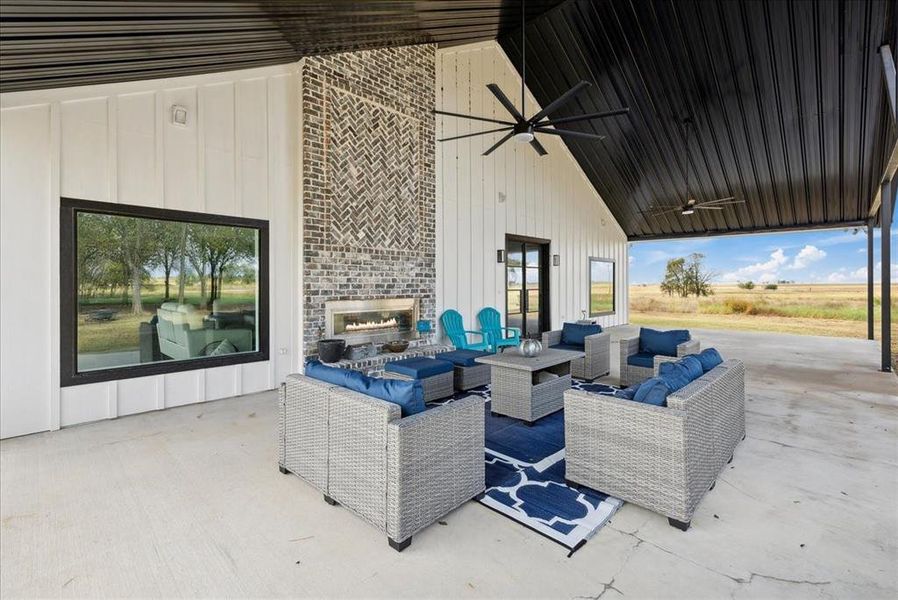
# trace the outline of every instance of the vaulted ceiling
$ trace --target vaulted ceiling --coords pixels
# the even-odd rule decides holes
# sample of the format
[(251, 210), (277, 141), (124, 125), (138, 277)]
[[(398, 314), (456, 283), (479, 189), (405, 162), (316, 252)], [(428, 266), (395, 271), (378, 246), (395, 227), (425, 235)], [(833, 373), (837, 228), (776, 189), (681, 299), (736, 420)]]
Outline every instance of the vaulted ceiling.
[[(890, 115), (878, 49), (886, 43), (896, 50), (896, 0), (527, 0), (527, 85), (544, 106), (582, 79), (594, 84), (574, 101), (550, 116), (558, 118), (628, 106), (630, 113), (602, 121), (565, 124), (566, 128), (607, 135), (601, 142), (564, 138), (571, 152), (631, 239), (857, 225), (876, 215), (873, 200), (885, 167), (898, 164), (898, 132)], [(516, 67), (521, 65), (520, 1), (516, 0), (365, 0), (236, 2), (157, 0), (3, 0), (0, 4), (0, 92), (188, 75), (291, 62), (308, 55), (420, 43), (450, 45), (497, 38)], [(746, 203), (682, 217), (677, 211), (655, 214), (686, 201), (688, 177), (688, 195), (704, 201), (732, 195)]]
[[(552, 116), (557, 118), (629, 106), (629, 114), (601, 121), (570, 123), (564, 127), (608, 136), (601, 142), (565, 138), (566, 144), (629, 236), (634, 239), (856, 224), (866, 220), (886, 162), (894, 157), (896, 130), (886, 106), (879, 46), (888, 43), (895, 49), (895, 0), (821, 0), (815, 1), (757, 0), (570, 0), (526, 28), (527, 84), (543, 106), (583, 79), (594, 85)], [(685, 202), (689, 175), (689, 195), (700, 201), (735, 195), (746, 203), (684, 216), (677, 211), (655, 214)], [(520, 71), (521, 41), (519, 33), (501, 38), (503, 48)], [(684, 120), (692, 121), (688, 142)]]
[[(292, 62), (309, 55), (423, 43), (456, 44), (492, 39), (520, 26), (520, 3), (515, 0), (286, 0), (222, 2), (218, 0), (18, 0), (4, 0), (0, 5), (0, 91), (4, 92), (196, 74)], [(528, 0), (528, 18), (535, 18), (560, 0)]]

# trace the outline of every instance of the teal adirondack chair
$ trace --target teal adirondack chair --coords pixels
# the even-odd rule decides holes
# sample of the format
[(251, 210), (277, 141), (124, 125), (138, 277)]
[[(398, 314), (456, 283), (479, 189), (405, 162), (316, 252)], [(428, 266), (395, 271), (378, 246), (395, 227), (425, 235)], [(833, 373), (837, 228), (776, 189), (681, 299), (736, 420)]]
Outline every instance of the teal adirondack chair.
[[(483, 332), (466, 330), (465, 331), (462, 316), (456, 311), (451, 309), (445, 311), (440, 318), (444, 331), (451, 341), (454, 346), (458, 349), (481, 350), (486, 350), (490, 347)], [(483, 341), (474, 343), (468, 342), (468, 334), (478, 335)]]
[(486, 340), (494, 352), (498, 352), (502, 347), (510, 347), (519, 345), (520, 341), (520, 329), (512, 327), (502, 327), (500, 314), (495, 308), (489, 307), (485, 307), (477, 315), (481, 328), (486, 336)]

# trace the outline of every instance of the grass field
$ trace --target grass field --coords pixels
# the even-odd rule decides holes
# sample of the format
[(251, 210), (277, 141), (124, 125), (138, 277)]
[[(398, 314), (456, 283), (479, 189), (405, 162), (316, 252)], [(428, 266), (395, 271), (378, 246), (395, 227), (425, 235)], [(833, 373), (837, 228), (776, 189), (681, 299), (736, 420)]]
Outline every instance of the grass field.
[[(138, 332), (140, 323), (149, 321), (164, 300), (164, 286), (157, 282), (149, 282), (141, 290), (143, 309), (143, 314), (136, 315), (131, 313), (130, 296), (124, 299), (120, 296), (94, 297), (81, 302), (77, 333), (78, 349), (80, 353), (133, 350), (138, 348)], [(220, 304), (224, 311), (240, 308), (252, 309), (255, 305), (255, 284), (246, 285), (236, 283), (223, 285)], [(199, 285), (185, 288), (185, 302), (194, 305), (202, 312), (207, 312), (201, 304)], [(108, 308), (116, 311), (114, 318), (108, 321), (96, 321), (89, 318), (91, 311)], [(170, 293), (176, 297), (177, 293), (176, 286), (172, 286)]]
[[(813, 335), (860, 338), (865, 339), (867, 335), (866, 312), (866, 286), (854, 284), (780, 284), (775, 290), (763, 289), (762, 284), (751, 290), (742, 289), (734, 285), (714, 285), (714, 295), (702, 299), (670, 297), (662, 293), (658, 285), (632, 285), (629, 291), (630, 321), (635, 324), (650, 326), (765, 331)], [(880, 286), (876, 285), (874, 313), (877, 340), (880, 333)], [(893, 356), (898, 357), (898, 326), (893, 320), (892, 333)], [(898, 304), (898, 286), (892, 286), (892, 314)]]

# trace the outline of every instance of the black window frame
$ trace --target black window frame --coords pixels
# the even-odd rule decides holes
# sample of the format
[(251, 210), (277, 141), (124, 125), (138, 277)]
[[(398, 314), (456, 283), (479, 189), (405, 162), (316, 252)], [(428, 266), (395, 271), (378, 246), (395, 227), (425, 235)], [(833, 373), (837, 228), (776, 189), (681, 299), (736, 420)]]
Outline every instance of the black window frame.
[[(588, 268), (587, 275), (588, 279), (587, 296), (587, 300), (588, 314), (589, 318), (613, 315), (616, 314), (616, 289), (617, 283), (616, 274), (616, 262), (614, 259), (598, 257), (588, 257)], [(592, 313), (592, 300), (591, 296), (592, 284), (592, 262), (602, 262), (611, 264), (612, 297), (612, 307), (611, 311)]]
[[(60, 247), (59, 251), (60, 283), (60, 387), (66, 387), (87, 384), (266, 361), (270, 360), (269, 319), (269, 222), (265, 220), (151, 207), (101, 202), (64, 197), (60, 198)], [(244, 353), (166, 361), (79, 372), (77, 366), (78, 295), (77, 284), (77, 214), (82, 212), (201, 224), (246, 227), (259, 231), (257, 332), (258, 350)]]

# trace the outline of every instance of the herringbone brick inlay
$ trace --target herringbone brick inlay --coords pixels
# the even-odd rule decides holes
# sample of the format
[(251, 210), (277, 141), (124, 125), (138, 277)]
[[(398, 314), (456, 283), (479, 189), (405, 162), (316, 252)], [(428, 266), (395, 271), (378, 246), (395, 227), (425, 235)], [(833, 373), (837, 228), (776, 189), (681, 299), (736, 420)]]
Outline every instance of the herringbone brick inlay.
[(329, 210), (329, 225), (333, 243), (359, 248), (418, 249), (420, 220), (419, 177), (419, 120), (405, 115), (335, 87), (329, 87), (326, 122)]

